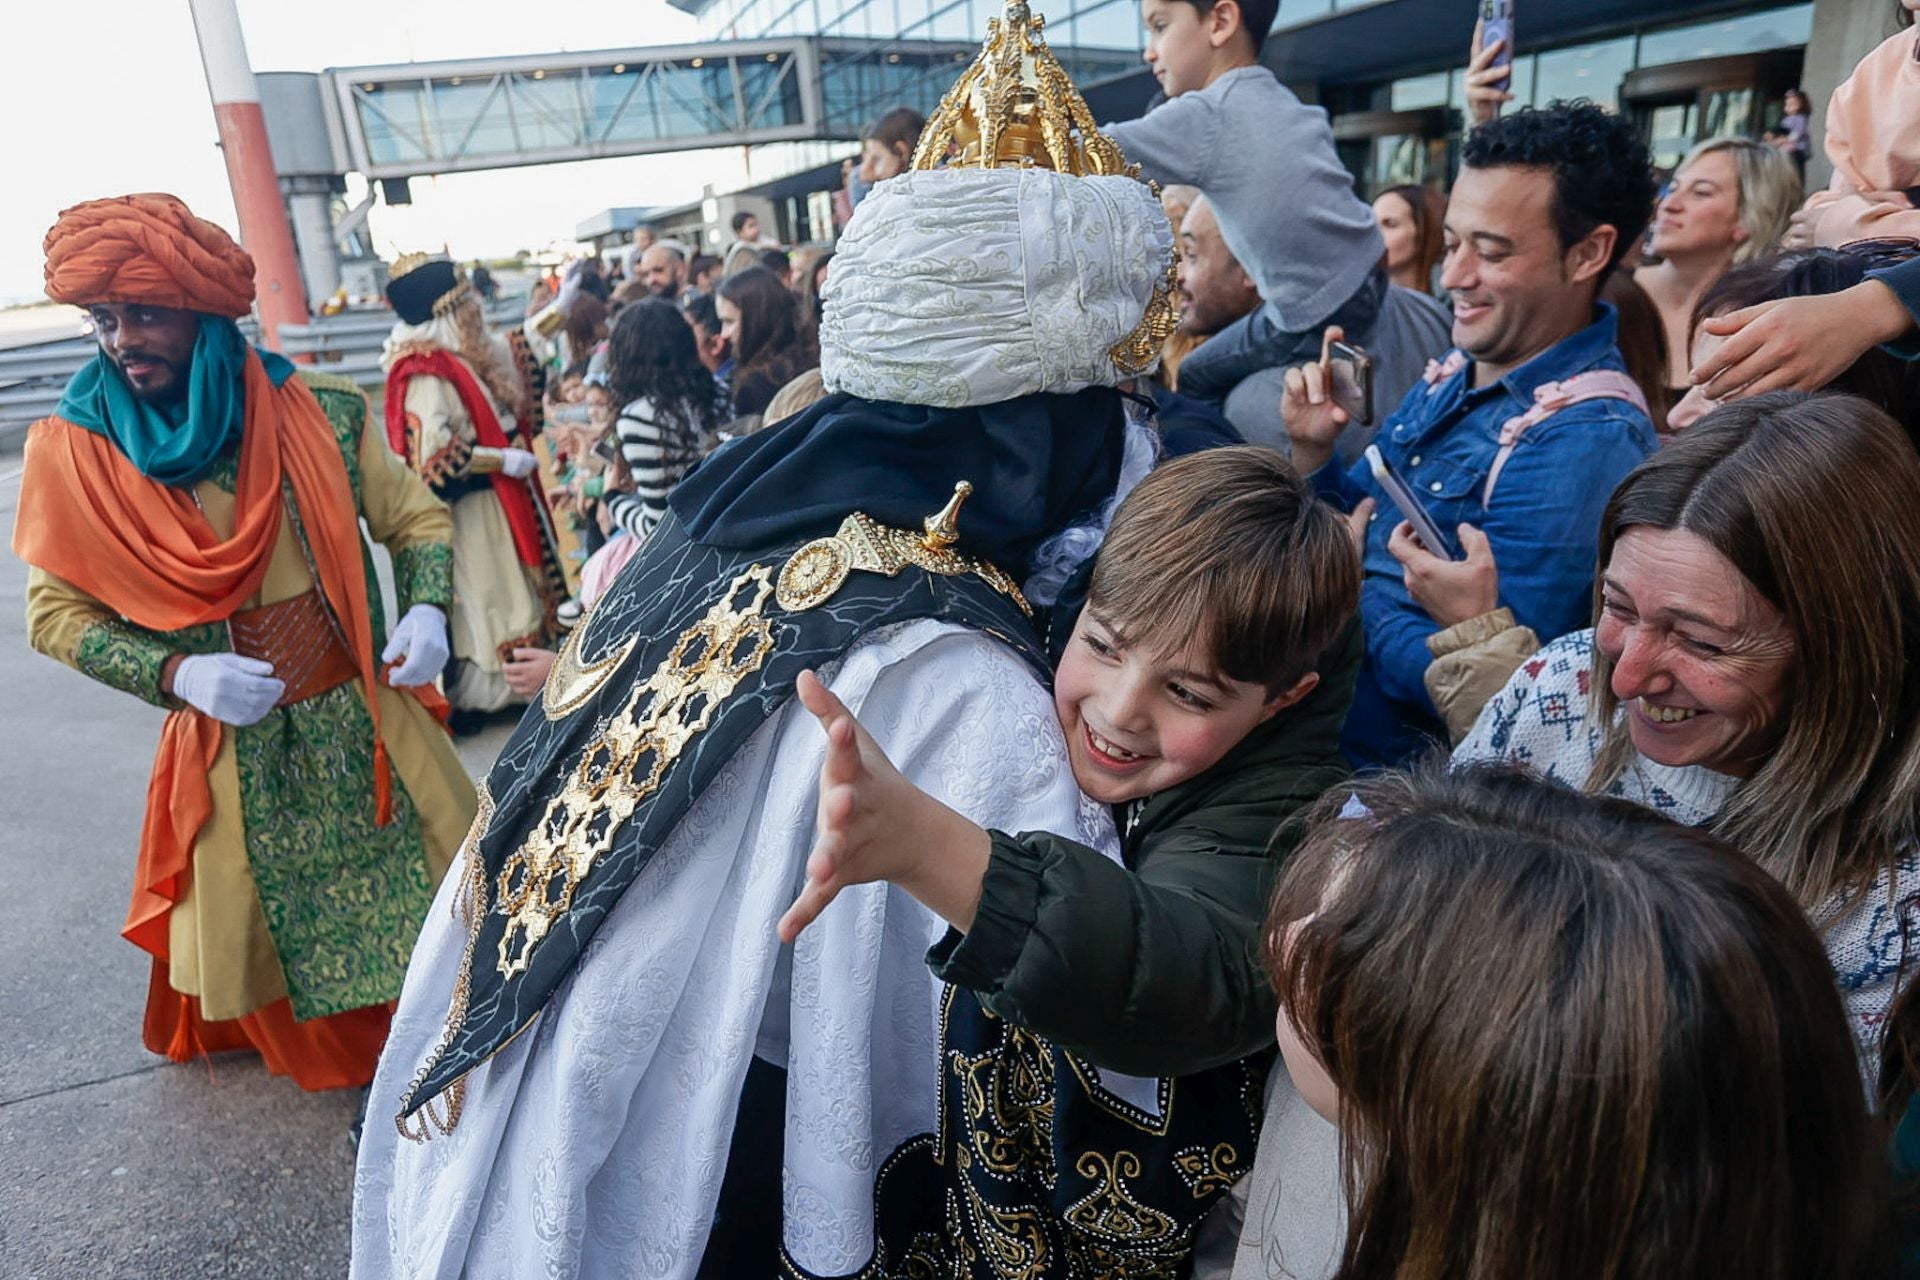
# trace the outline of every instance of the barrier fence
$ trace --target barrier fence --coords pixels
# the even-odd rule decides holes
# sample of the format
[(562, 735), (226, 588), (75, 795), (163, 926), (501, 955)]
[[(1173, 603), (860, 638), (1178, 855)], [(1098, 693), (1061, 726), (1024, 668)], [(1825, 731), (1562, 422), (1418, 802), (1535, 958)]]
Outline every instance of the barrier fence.
[[(98, 350), (93, 338), (77, 337), (0, 350), (0, 441), (16, 436), (37, 420), (54, 412), (68, 379)], [(317, 318), (305, 325), (282, 325), (279, 330), (282, 353), (290, 357), (311, 357), (314, 370), (351, 378), (372, 394), (385, 382), (380, 365), (381, 348), (395, 321), (392, 311), (368, 310)], [(524, 300), (516, 297), (499, 299), (487, 309), (489, 322), (496, 328), (516, 321), (524, 310)], [(250, 341), (258, 341), (258, 328), (249, 319), (240, 325)]]

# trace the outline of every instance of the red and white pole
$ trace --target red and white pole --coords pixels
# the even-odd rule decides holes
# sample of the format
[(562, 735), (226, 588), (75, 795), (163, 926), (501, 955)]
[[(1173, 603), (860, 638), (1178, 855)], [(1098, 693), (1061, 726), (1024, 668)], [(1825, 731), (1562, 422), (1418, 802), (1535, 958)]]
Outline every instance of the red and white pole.
[(235, 0), (189, 0), (240, 226), (241, 243), (255, 261), (258, 304), (266, 346), (278, 350), (280, 324), (307, 324), (310, 317), (290, 224), (279, 187), (256, 83), (248, 59)]

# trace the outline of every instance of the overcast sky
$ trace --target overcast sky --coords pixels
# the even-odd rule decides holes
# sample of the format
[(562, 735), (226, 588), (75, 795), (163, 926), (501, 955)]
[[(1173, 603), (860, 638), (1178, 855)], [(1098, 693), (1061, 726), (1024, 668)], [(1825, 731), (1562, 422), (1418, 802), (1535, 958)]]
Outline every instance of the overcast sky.
[[(42, 237), (61, 209), (85, 199), (141, 191), (169, 191), (232, 232), (237, 228), (187, 0), (3, 0), (7, 38), (0, 42), (0, 184), (0, 303), (41, 297)], [(254, 72), (673, 43), (695, 39), (694, 19), (658, 0), (238, 0)], [(577, 222), (608, 206), (682, 203), (700, 197), (703, 182), (730, 183), (740, 172), (737, 150), (599, 161), (414, 180), (411, 208), (376, 206), (370, 226), (382, 255), (446, 246), (461, 257), (506, 253), (570, 236)]]

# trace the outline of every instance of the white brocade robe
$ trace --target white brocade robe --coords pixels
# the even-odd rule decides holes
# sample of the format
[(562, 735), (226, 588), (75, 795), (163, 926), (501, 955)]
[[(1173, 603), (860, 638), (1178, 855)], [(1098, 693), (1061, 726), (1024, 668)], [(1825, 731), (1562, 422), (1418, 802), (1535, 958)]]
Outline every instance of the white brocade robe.
[[(464, 1112), (454, 1132), (419, 1145), (399, 1137), (392, 1123), (399, 1097), (440, 1040), (466, 934), (451, 905), (459, 875), (448, 876), (417, 946), (371, 1098), (356, 1178), (352, 1275), (355, 1280), (568, 1277), (693, 1277), (701, 1260), (727, 1157), (739, 1091), (754, 1050), (789, 1067), (784, 1196), (786, 1247), (800, 1265), (822, 1276), (853, 1273), (871, 1258), (874, 1174), (903, 1139), (932, 1130), (936, 1106), (939, 985), (923, 960), (945, 925), (898, 889), (876, 884), (845, 890), (785, 957), (774, 924), (799, 891), (812, 841), (825, 735), (796, 699), (746, 741), (616, 905), (572, 974), (530, 1029), (469, 1076)], [(1108, 811), (1083, 799), (1074, 783), (1050, 696), (1025, 664), (998, 642), (952, 624), (922, 619), (868, 635), (822, 676), (909, 779), (978, 823), (1004, 829), (1067, 832), (1112, 854), (1116, 846)]]

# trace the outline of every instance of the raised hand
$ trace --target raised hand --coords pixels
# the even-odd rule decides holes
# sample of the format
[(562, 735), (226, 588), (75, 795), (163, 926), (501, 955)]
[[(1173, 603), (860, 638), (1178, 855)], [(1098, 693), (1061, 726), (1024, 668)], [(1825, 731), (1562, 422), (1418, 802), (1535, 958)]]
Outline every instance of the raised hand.
[(1281, 409), (1289, 440), (1292, 462), (1302, 476), (1310, 475), (1333, 457), (1337, 441), (1350, 420), (1349, 415), (1333, 401), (1330, 365), (1326, 353), (1333, 342), (1345, 340), (1344, 330), (1338, 326), (1330, 326), (1323, 336), (1323, 353), (1321, 361), (1287, 370), (1284, 380), (1285, 388)]
[(1476, 21), (1472, 41), (1470, 61), (1465, 74), (1466, 99), (1469, 127), (1476, 127), (1497, 119), (1503, 105), (1513, 100), (1514, 94), (1496, 86), (1499, 81), (1510, 78), (1511, 68), (1505, 64), (1497, 66), (1493, 62), (1505, 48), (1506, 41), (1499, 39), (1483, 46), (1484, 22)]
[(796, 695), (827, 733), (827, 751), (820, 778), (816, 840), (806, 865), (807, 880), (802, 892), (778, 923), (780, 940), (791, 943), (845, 887), (884, 880), (894, 882), (960, 929), (971, 926), (992, 846), (988, 833), (930, 796), (902, 775), (846, 706), (809, 671), (799, 677)]

